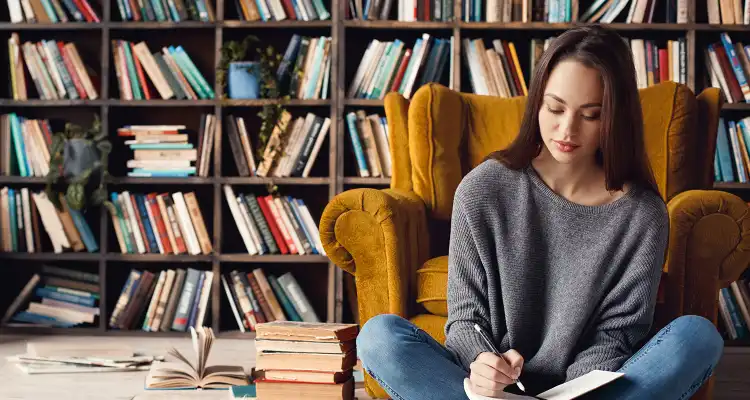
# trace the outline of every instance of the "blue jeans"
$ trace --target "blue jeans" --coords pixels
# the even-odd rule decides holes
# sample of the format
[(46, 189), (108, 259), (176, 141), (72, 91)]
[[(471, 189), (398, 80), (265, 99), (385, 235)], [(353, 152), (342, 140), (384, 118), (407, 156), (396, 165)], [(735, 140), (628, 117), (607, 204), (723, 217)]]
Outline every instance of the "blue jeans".
[[(394, 400), (410, 400), (467, 399), (463, 387), (463, 379), (469, 375), (457, 362), (452, 354), (425, 332), (401, 317), (386, 314), (374, 317), (365, 324), (357, 339), (357, 352), (364, 368)], [(676, 319), (661, 330), (622, 366), (619, 372), (624, 372), (625, 376), (606, 386), (589, 393), (585, 398), (606, 399), (647, 399), (674, 400), (690, 398), (711, 375), (722, 354), (724, 342), (714, 325), (705, 318), (696, 316), (683, 316)]]

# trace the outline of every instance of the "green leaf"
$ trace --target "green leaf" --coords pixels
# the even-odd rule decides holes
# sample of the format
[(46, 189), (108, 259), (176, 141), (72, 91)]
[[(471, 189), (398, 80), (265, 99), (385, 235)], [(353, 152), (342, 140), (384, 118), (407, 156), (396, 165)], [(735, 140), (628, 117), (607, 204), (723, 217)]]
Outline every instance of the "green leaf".
[(99, 141), (96, 146), (99, 151), (104, 154), (108, 154), (111, 152), (112, 148), (112, 143), (108, 141)]
[(65, 197), (67, 202), (70, 207), (77, 210), (81, 210), (84, 206), (84, 186), (81, 184), (77, 184), (75, 183), (68, 186)]
[(91, 202), (95, 205), (99, 205), (104, 203), (107, 199), (107, 193), (106, 189), (102, 186), (101, 186), (94, 190), (91, 196)]

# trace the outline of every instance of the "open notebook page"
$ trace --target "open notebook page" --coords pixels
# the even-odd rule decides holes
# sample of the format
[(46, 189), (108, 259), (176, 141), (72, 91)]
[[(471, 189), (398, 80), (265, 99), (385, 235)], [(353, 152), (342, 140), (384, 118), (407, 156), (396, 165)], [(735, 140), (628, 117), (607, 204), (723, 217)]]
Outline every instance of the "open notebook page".
[[(534, 397), (504, 393), (502, 400), (523, 400), (534, 399), (557, 400), (567, 400), (574, 399), (597, 388), (605, 385), (623, 376), (624, 373), (595, 370), (582, 376), (564, 383), (546, 391)], [(468, 379), (464, 379), (464, 389), (470, 400), (490, 400), (497, 399), (472, 393), (470, 387)]]

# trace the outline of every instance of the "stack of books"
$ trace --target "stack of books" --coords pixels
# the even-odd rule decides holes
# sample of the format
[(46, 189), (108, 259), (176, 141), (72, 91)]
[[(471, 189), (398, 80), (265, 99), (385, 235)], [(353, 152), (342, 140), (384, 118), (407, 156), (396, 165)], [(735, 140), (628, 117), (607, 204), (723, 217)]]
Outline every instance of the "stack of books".
[(750, 337), (750, 280), (746, 279), (741, 279), (731, 283), (730, 287), (720, 289), (719, 296), (719, 313), (727, 334), (730, 339), (745, 339)]
[(100, 280), (98, 274), (49, 265), (43, 265), (40, 273), (35, 273), (14, 300), (6, 311), (0, 324), (6, 326), (63, 327), (91, 326), (95, 324), (100, 314), (99, 307)]
[[(84, 217), (83, 212), (69, 207), (63, 194), (59, 194), (59, 200), (61, 205), (59, 209), (53, 204), (44, 191), (36, 193), (26, 188), (16, 188), (2, 187), (0, 191), (0, 250), (6, 252), (22, 252), (35, 253), (42, 252), (40, 236), (42, 229), (47, 232), (55, 253), (61, 253), (65, 250), (97, 252), (99, 248), (96, 239), (90, 226)], [(43, 228), (38, 225), (39, 218), (42, 222)]]
[(750, 85), (748, 80), (750, 77), (750, 45), (745, 45), (741, 42), (734, 43), (727, 33), (720, 34), (720, 42), (710, 44), (705, 50), (706, 68), (709, 73), (710, 85), (722, 90), (728, 103), (750, 102)]
[(353, 369), (356, 364), (356, 339), (359, 327), (355, 324), (313, 323), (278, 321), (258, 325), (256, 337), (256, 370), (260, 376), (256, 381), (256, 385), (258, 398), (266, 400), (299, 398), (300, 399), (354, 399)]
[(251, 272), (246, 274), (233, 270), (227, 275), (221, 277), (222, 283), (240, 332), (255, 331), (258, 324), (275, 321), (291, 321), (320, 322), (307, 297), (290, 271), (278, 277), (265, 273), (261, 268), (257, 268)]
[(708, 22), (711, 24), (729, 24), (750, 25), (750, 3), (746, 0), (736, 0), (732, 1), (724, 0), (707, 0), (706, 4), (708, 17)]
[(286, 196), (273, 195), (257, 196), (251, 193), (235, 195), (234, 191), (230, 185), (223, 185), (224, 192), (230, 211), (247, 250), (250, 255), (281, 254), (297, 254), (301, 255), (318, 254), (325, 255), (316, 224), (303, 200)]
[(157, 0), (138, 1), (128, 0), (117, 0), (117, 5), (122, 21), (131, 21), (164, 22), (169, 21), (178, 22), (190, 20), (205, 22), (215, 22), (215, 16), (212, 1), (208, 0), (179, 0), (175, 1)]
[(371, 41), (362, 58), (347, 94), (348, 98), (383, 99), (388, 92), (397, 91), (408, 99), (414, 90), (429, 82), (445, 83), (444, 76), (447, 69), (451, 87), (452, 81), (453, 38), (445, 39), (435, 38), (426, 33), (416, 40), (413, 48), (407, 48), (405, 43), (398, 39), (391, 41), (382, 41), (375, 39)]
[(12, 94), (14, 100), (25, 100), (29, 98), (23, 65), (25, 64), (39, 97), (44, 100), (73, 99), (89, 99), (94, 100), (99, 96), (91, 76), (97, 76), (96, 72), (85, 66), (74, 43), (65, 43), (61, 41), (49, 40), (43, 40), (39, 42), (25, 42), (21, 46), (18, 34), (13, 33), (8, 41), (9, 66)]
[(49, 170), (50, 154), (50, 149), (52, 141), (52, 132), (48, 120), (29, 119), (19, 116), (15, 113), (0, 115), (0, 154), (7, 155), (0, 162), (0, 175), (14, 175), (26, 177), (33, 176), (41, 177), (46, 176)]
[[(256, 163), (253, 146), (244, 119), (230, 115), (225, 117), (228, 137), (232, 154), (240, 176), (308, 177), (330, 128), (331, 122), (330, 117), (321, 117), (311, 113), (307, 113), (306, 117), (299, 117), (293, 120), (290, 113), (284, 110), (266, 146), (260, 163)], [(278, 146), (283, 136), (286, 143), (282, 152)]]
[(276, 75), (282, 90), (288, 91), (290, 97), (298, 99), (329, 99), (332, 50), (331, 52), (332, 38), (324, 36), (316, 37), (301, 36), (297, 34), (293, 34), (277, 70)]
[(144, 331), (178, 331), (185, 332), (190, 327), (200, 327), (205, 323), (210, 305), (210, 296), (213, 272), (188, 268), (186, 269), (169, 269), (158, 272), (131, 270), (109, 319), (109, 327), (120, 329), (140, 329)]
[(309, 21), (314, 20), (326, 20), (330, 19), (331, 15), (321, 0), (288, 1), (274, 0), (239, 0), (234, 2), (236, 11), (240, 20), (249, 21), (270, 21), (293, 20)]
[[(117, 78), (120, 98), (126, 100), (146, 100), (159, 97), (163, 99), (214, 99), (214, 90), (198, 69), (182, 46), (168, 46), (162, 47), (162, 53), (156, 52), (152, 54), (145, 42), (134, 43), (123, 40), (112, 40), (112, 48), (115, 71)], [(152, 85), (146, 79), (147, 75)]]
[(127, 167), (132, 170), (126, 174), (131, 177), (186, 177), (195, 175), (207, 176), (214, 142), (214, 133), (217, 127), (215, 116), (211, 114), (205, 114), (201, 116), (200, 130), (198, 134), (198, 146), (196, 150), (193, 144), (188, 142), (191, 131), (187, 129), (185, 125), (130, 125), (117, 129), (118, 136), (130, 138), (124, 142), (133, 152), (133, 158), (127, 161)]
[(388, 125), (385, 117), (381, 117), (377, 114), (366, 115), (365, 110), (357, 110), (359, 111), (347, 113), (346, 118), (347, 126), (358, 168), (357, 170), (359, 177), (392, 177), (392, 167), (389, 143)]
[(135, 253), (184, 254), (197, 255), (202, 253), (207, 255), (212, 252), (212, 244), (195, 193), (158, 193), (138, 194), (126, 191), (110, 194), (115, 214), (110, 214), (121, 253)]
[(39, 2), (20, 0), (8, 0), (9, 15), (11, 23), (39, 23), (46, 24), (50, 23), (83, 22), (93, 22), (98, 23), (100, 20), (95, 10), (91, 6), (87, 0), (49, 0), (49, 2)]

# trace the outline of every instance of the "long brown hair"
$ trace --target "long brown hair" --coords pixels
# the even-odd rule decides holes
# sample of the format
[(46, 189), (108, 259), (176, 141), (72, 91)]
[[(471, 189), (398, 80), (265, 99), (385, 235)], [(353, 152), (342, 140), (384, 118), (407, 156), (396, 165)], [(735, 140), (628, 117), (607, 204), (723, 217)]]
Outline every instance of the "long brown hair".
[(494, 152), (488, 156), (513, 169), (524, 169), (540, 152), (543, 145), (538, 120), (538, 114), (541, 106), (545, 88), (552, 69), (564, 60), (573, 59), (599, 71), (604, 89), (601, 120), (600, 147), (596, 157), (597, 163), (603, 167), (607, 190), (622, 190), (624, 184), (629, 183), (659, 192), (645, 152), (643, 119), (633, 60), (627, 43), (616, 32), (596, 25), (570, 29), (553, 40), (541, 56), (533, 73), (526, 105), (518, 136), (507, 148)]

